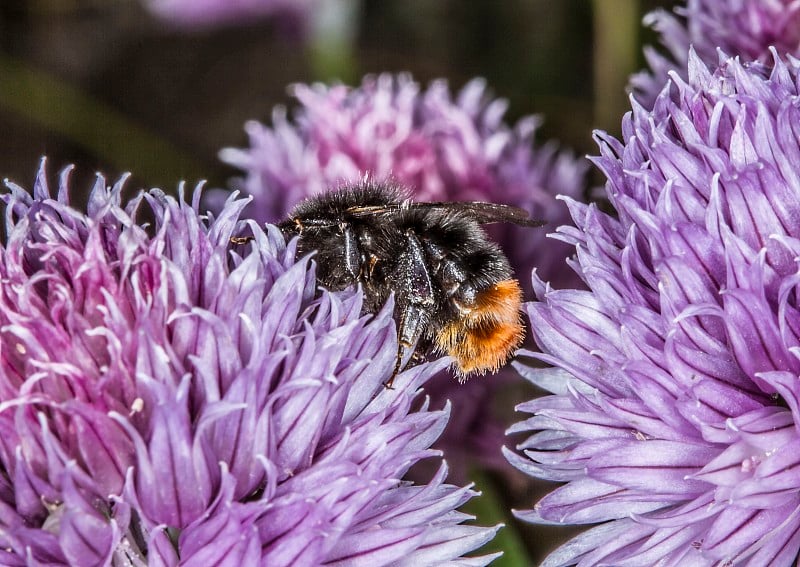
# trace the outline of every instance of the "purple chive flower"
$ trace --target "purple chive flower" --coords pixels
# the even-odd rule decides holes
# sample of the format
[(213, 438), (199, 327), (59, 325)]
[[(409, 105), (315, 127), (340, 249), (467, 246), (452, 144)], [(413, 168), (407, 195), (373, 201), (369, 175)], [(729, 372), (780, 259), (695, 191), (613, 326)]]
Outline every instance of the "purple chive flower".
[[(502, 121), (508, 102), (488, 99), (484, 80), (471, 80), (454, 99), (445, 81), (435, 81), (425, 90), (407, 74), (367, 76), (359, 87), (296, 84), (291, 91), (300, 105), (291, 119), (281, 107), (274, 110), (271, 127), (252, 121), (245, 126), (250, 139), (250, 148), (222, 150), (221, 159), (247, 173), (239, 187), (254, 198), (251, 214), (260, 222), (280, 220), (294, 204), (306, 197), (345, 184), (357, 182), (368, 176), (377, 181), (392, 180), (408, 187), (417, 201), (483, 200), (520, 206), (556, 227), (569, 219), (567, 209), (554, 198), (559, 194), (580, 198), (584, 185), (585, 165), (551, 143), (534, 149), (534, 136), (540, 120), (529, 115), (511, 128)], [(533, 230), (510, 226), (496, 226), (491, 229), (520, 275), (528, 273), (535, 263), (550, 279), (571, 281), (574, 276), (561, 266), (570, 248), (545, 238), (546, 230)]]
[(239, 22), (244, 23), (250, 22), (254, 18), (262, 18), (275, 17), (291, 29), (302, 28), (317, 0), (142, 0), (148, 9), (155, 15), (164, 20), (178, 26), (190, 28), (200, 28), (231, 24)]
[(646, 15), (644, 23), (660, 34), (660, 41), (667, 53), (663, 54), (651, 47), (645, 47), (645, 56), (651, 71), (635, 74), (631, 81), (631, 87), (640, 103), (651, 109), (654, 100), (667, 80), (669, 73), (675, 71), (685, 80), (690, 46), (694, 48), (697, 56), (709, 66), (716, 66), (718, 62), (717, 48), (732, 56), (739, 56), (744, 60), (770, 64), (772, 59), (768, 48), (775, 47), (781, 55), (790, 54), (796, 57), (800, 55), (800, 4), (795, 0), (736, 0), (730, 1), (708, 0), (687, 0), (686, 5), (675, 8), (675, 14), (660, 9)]
[(508, 458), (527, 474), (564, 484), (518, 517), (534, 523), (598, 524), (555, 551), (543, 564), (553, 565), (794, 565), (800, 551), (800, 248), (800, 63), (781, 60), (775, 52), (770, 71), (727, 58), (713, 75), (695, 53), (690, 54), (687, 83), (676, 74), (650, 111), (635, 103), (623, 121), (623, 143), (599, 132), (600, 156), (594, 160), (607, 177), (606, 192), (618, 216), (606, 215), (595, 206), (569, 202), (576, 227), (559, 229), (563, 239), (576, 245), (578, 270), (590, 290), (553, 290), (536, 280), (540, 301), (527, 307), (542, 359), (557, 368), (538, 370), (517, 365), (526, 377), (551, 395), (523, 404), (520, 409), (533, 415), (510, 430), (530, 434)]
[[(416, 201), (478, 200), (517, 205), (531, 212), (533, 218), (546, 219), (553, 228), (568, 221), (568, 209), (555, 198), (560, 193), (579, 199), (584, 187), (585, 165), (551, 143), (533, 147), (539, 119), (530, 115), (511, 127), (502, 120), (508, 102), (487, 97), (485, 81), (473, 79), (453, 98), (445, 81), (434, 81), (425, 90), (407, 74), (367, 76), (359, 87), (296, 84), (291, 91), (300, 105), (290, 119), (283, 108), (274, 109), (271, 127), (252, 121), (245, 126), (250, 139), (250, 148), (222, 150), (221, 159), (247, 173), (237, 187), (254, 197), (251, 214), (260, 222), (280, 220), (294, 204), (308, 196), (369, 177), (376, 181), (391, 180), (408, 187)], [(471, 380), (462, 387), (445, 378), (430, 382), (427, 389), (434, 400), (453, 399), (456, 413), (440, 444), (456, 467), (456, 475), (464, 476), (466, 460), (477, 458), (488, 467), (507, 467), (499, 451), (507, 422), (501, 424), (488, 402), (502, 386), (499, 376)], [(529, 273), (535, 263), (552, 281), (576, 283), (575, 274), (562, 266), (570, 247), (546, 238), (547, 228), (535, 230), (509, 225), (494, 225), (488, 229), (507, 254), (518, 275)]]
[[(123, 178), (109, 188), (99, 175), (84, 214), (69, 206), (69, 167), (61, 175), (54, 198), (42, 163), (31, 195), (11, 182), (5, 195), (7, 242), (0, 256), (0, 562), (4, 565), (163, 565), (485, 565), (493, 557), (459, 558), (492, 538), (496, 529), (463, 525), (468, 516), (455, 510), (475, 493), (445, 483), (446, 465), (425, 485), (401, 480), (411, 465), (437, 454), (429, 448), (446, 424), (449, 408), (433, 411), (415, 392), (443, 363), (423, 364), (401, 374), (390, 391), (381, 385), (391, 375), (397, 343), (390, 305), (374, 316), (361, 316), (361, 294), (317, 291), (312, 260), (294, 258), (294, 243), (285, 244), (277, 229), (249, 224), (257, 240), (232, 252), (229, 237), (245, 228), (238, 218), (246, 202), (232, 195), (216, 219), (198, 215), (199, 190), (189, 204), (155, 189), (122, 205)], [(151, 228), (137, 223), (137, 210), (147, 207), (154, 221)]]

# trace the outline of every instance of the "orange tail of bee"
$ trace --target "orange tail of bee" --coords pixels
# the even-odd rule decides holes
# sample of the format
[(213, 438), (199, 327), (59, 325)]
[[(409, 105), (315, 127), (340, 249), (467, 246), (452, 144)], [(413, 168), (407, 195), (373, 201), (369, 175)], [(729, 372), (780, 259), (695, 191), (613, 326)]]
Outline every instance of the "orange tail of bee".
[(524, 338), (524, 329), (520, 315), (522, 295), (519, 283), (515, 280), (504, 280), (479, 293), (473, 305), (462, 306), (462, 316), (442, 329), (436, 339), (436, 349), (456, 358), (456, 370), (462, 382), (468, 374), (475, 373), (483, 374), (488, 371), (495, 372), (508, 360)]

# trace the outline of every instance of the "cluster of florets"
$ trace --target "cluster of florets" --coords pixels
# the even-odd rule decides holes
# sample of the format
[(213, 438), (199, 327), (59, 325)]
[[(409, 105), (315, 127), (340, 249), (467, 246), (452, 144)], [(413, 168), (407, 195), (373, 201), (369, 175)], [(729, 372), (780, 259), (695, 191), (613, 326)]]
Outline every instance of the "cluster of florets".
[(729, 58), (712, 74), (695, 54), (689, 55), (688, 83), (674, 75), (673, 91), (667, 85), (650, 111), (636, 104), (623, 121), (623, 143), (599, 132), (600, 156), (594, 160), (607, 177), (606, 194), (617, 213), (614, 217), (591, 205), (569, 202), (576, 227), (560, 229), (561, 237), (576, 246), (576, 268), (590, 290), (553, 290), (537, 281), (538, 302), (528, 306), (534, 335), (543, 352), (539, 357), (561, 370), (520, 369), (535, 383), (552, 394), (521, 406), (534, 415), (513, 430), (534, 433), (519, 446), (526, 456), (508, 455), (521, 469), (535, 476), (565, 483), (520, 517), (536, 522), (598, 524), (554, 553), (545, 564), (682, 565), (790, 565), (798, 555), (800, 522), (800, 434), (798, 259), (800, 255), (800, 147), (799, 64), (774, 55), (770, 71)]
[[(438, 453), (429, 449), (446, 424), (449, 409), (431, 410), (417, 390), (442, 364), (422, 364), (398, 376), (392, 390), (383, 387), (394, 367), (396, 333), (390, 305), (376, 315), (362, 315), (360, 292), (318, 292), (311, 259), (297, 258), (276, 228), (251, 226), (255, 242), (240, 254), (231, 251), (230, 236), (246, 228), (238, 218), (247, 201), (231, 197), (215, 220), (198, 214), (199, 191), (190, 205), (154, 189), (122, 205), (123, 179), (109, 188), (99, 176), (84, 214), (69, 205), (68, 170), (62, 173), (54, 199), (42, 166), (31, 195), (13, 183), (2, 197), (6, 204), (7, 243), (0, 251), (0, 466), (1, 474), (0, 562), (6, 565), (292, 565), (363, 561), (372, 565), (449, 563), (491, 539), (496, 529), (461, 525), (469, 517), (454, 510), (474, 495), (471, 490), (445, 484), (445, 464), (427, 485), (415, 485), (401, 480), (414, 463)], [(150, 230), (136, 218), (142, 207), (155, 219)], [(485, 565), (492, 556), (468, 560)]]
[(726, 54), (738, 56), (744, 61), (755, 62), (769, 66), (773, 60), (769, 48), (774, 48), (782, 55), (800, 55), (800, 4), (793, 0), (739, 0), (727, 2), (715, 0), (687, 0), (686, 4), (675, 8), (675, 14), (659, 9), (645, 16), (645, 23), (657, 32), (666, 54), (650, 46), (645, 47), (645, 56), (650, 69), (634, 75), (631, 79), (631, 88), (640, 103), (651, 109), (655, 99), (669, 80), (669, 74), (675, 73), (686, 81), (690, 47), (706, 65), (715, 66), (726, 58), (720, 55), (719, 50)]

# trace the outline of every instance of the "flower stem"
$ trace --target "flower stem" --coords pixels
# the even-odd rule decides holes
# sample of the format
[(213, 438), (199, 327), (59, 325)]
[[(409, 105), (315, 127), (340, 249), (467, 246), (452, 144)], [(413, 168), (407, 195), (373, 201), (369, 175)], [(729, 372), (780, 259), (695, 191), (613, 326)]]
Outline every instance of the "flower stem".
[(641, 25), (640, 4), (639, 0), (593, 0), (594, 44), (594, 126), (607, 131), (617, 132), (619, 128), (619, 118), (627, 110), (628, 104), (625, 88), (631, 73), (636, 70), (640, 51), (639, 43), (639, 32)]
[(521, 565), (533, 565), (519, 531), (515, 529), (515, 522), (508, 513), (507, 508), (495, 482), (492, 477), (479, 469), (475, 468), (470, 471), (469, 476), (481, 493), (480, 497), (470, 500), (464, 508), (465, 512), (475, 515), (477, 519), (477, 523), (482, 525), (505, 524), (492, 541), (479, 550), (480, 554), (486, 554), (502, 550), (503, 555), (492, 563), (492, 567), (517, 567)]

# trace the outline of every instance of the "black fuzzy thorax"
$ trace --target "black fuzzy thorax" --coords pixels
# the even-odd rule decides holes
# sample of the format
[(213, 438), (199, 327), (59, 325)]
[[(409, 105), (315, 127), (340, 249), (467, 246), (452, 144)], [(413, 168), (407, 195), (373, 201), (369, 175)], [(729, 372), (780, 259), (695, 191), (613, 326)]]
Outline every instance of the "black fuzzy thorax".
[[(411, 204), (404, 192), (397, 187), (367, 183), (330, 192), (301, 202), (279, 226), (287, 238), (299, 235), (298, 255), (315, 252), (318, 282), (330, 290), (340, 290), (360, 282), (365, 292), (365, 312), (377, 312), (394, 291), (397, 314), (403, 313), (410, 305), (424, 301), (428, 318), (425, 335), (428, 340), (443, 326), (458, 316), (458, 304), (469, 304), (479, 292), (498, 282), (513, 277), (509, 263), (497, 245), (490, 241), (479, 223), (468, 213), (453, 206), (427, 206), (423, 203)], [(421, 248), (422, 258), (414, 255)]]

